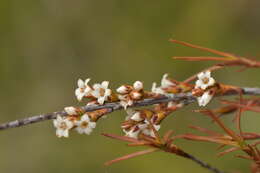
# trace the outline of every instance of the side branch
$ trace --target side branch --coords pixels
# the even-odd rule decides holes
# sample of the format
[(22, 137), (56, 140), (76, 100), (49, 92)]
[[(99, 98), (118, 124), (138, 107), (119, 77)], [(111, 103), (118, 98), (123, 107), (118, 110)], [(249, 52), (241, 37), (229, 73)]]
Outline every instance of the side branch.
[[(192, 96), (192, 94), (190, 93), (180, 93), (182, 94), (177, 94), (170, 96), (163, 96), (156, 98), (146, 99), (135, 102), (132, 106), (128, 106), (131, 107), (139, 107), (152, 105), (162, 103), (166, 103), (172, 101), (181, 101), (186, 105), (196, 101), (196, 97)], [(30, 117), (1, 124), (0, 125), (0, 130), (4, 130), (5, 129), (18, 127), (26, 125), (56, 118), (58, 115), (63, 116), (67, 116), (68, 114), (64, 111), (57, 111), (59, 112), (54, 112), (50, 113), (37, 115)], [(124, 108), (120, 105), (121, 104), (117, 102), (115, 103), (107, 103), (103, 105), (97, 105), (99, 106), (94, 105), (88, 106), (82, 106), (81, 109), (86, 112), (91, 112), (97, 110), (104, 109), (108, 109), (107, 113), (110, 113), (117, 110), (123, 109)], [(241, 88), (244, 95), (260, 95), (260, 88)], [(231, 92), (226, 94), (227, 95), (237, 95), (237, 93), (235, 92)]]

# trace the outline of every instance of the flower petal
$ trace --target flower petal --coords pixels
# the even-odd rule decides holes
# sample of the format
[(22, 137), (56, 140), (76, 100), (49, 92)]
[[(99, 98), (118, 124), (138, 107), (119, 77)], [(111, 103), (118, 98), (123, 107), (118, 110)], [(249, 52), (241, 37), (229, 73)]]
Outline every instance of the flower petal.
[(92, 129), (90, 128), (85, 128), (84, 131), (85, 134), (90, 135), (90, 134), (92, 131)]
[(103, 105), (105, 101), (105, 97), (99, 97), (97, 101), (99, 104)]
[(210, 77), (208, 82), (208, 86), (212, 86), (216, 83), (215, 82), (214, 78)]
[(85, 86), (84, 81), (82, 79), (78, 79), (77, 84), (79, 88), (84, 88)]
[(81, 118), (81, 121), (85, 121), (89, 122), (90, 121), (89, 116), (86, 112)]
[(96, 83), (93, 85), (94, 90), (100, 90), (98, 89), (102, 88), (100, 84)]
[(204, 78), (205, 77), (206, 77), (205, 73), (203, 72), (199, 73), (197, 76), (199, 80), (200, 78), (200, 80)]
[(89, 122), (89, 125), (92, 129), (96, 127), (96, 123), (94, 122)]
[(107, 89), (109, 84), (109, 81), (104, 81), (101, 83), (102, 87), (102, 88)]
[(124, 85), (120, 86), (119, 89), (118, 87), (116, 91), (121, 94), (127, 94), (128, 92), (128, 88)]
[(143, 119), (140, 114), (140, 112), (136, 112), (131, 118), (132, 120), (137, 121), (142, 121)]
[(111, 95), (112, 92), (111, 89), (106, 89), (105, 92), (105, 94), (104, 94), (106, 97)]
[(92, 79), (88, 78), (85, 80), (85, 86), (88, 86), (88, 82)]
[(76, 109), (77, 108), (71, 107), (65, 107), (64, 109), (67, 114), (72, 115), (76, 115), (77, 114)]
[(162, 79), (161, 82), (161, 87), (163, 88), (165, 88), (176, 85), (168, 79), (168, 74), (164, 74)]
[(67, 129), (63, 131), (63, 136), (67, 138), (68, 136), (69, 138), (69, 130)]
[(139, 91), (140, 90), (144, 89), (143, 88), (143, 83), (139, 81), (136, 81), (133, 85), (134, 89)]
[(197, 98), (199, 106), (205, 106), (209, 103), (213, 96), (214, 95), (210, 95), (209, 92), (205, 92), (202, 96)]
[(91, 92), (91, 95), (96, 98), (99, 98), (100, 97), (100, 93), (99, 89), (97, 90), (96, 88), (95, 90)]

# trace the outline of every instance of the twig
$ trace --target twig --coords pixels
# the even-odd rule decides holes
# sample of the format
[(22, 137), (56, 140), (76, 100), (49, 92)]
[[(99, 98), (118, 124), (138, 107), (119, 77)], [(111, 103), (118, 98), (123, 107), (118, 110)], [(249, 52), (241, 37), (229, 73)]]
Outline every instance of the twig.
[(186, 152), (187, 157), (184, 157), (191, 160), (198, 164), (204, 168), (205, 168), (211, 171), (211, 172), (218, 173), (224, 173), (224, 172), (214, 167), (213, 167), (207, 163), (202, 161), (194, 156), (187, 153)]
[[(191, 93), (182, 93), (180, 94), (176, 94), (172, 96), (164, 96), (156, 98), (146, 99), (138, 101), (131, 106), (129, 107), (139, 107), (152, 105), (160, 103), (164, 103), (172, 101), (181, 101), (185, 103), (183, 104), (189, 104), (197, 100), (196, 99)], [(67, 113), (64, 111), (57, 111), (59, 112), (54, 112), (50, 113), (37, 115), (30, 117), (25, 118), (1, 124), (0, 125), (0, 130), (4, 130), (5, 129), (18, 127), (26, 125), (56, 118), (58, 115), (63, 116), (67, 116)], [(124, 108), (120, 105), (121, 104), (117, 102), (115, 103), (107, 103), (103, 105), (97, 105), (99, 106), (94, 105), (86, 106), (82, 106), (81, 109), (86, 112), (89, 112), (102, 109), (108, 109), (107, 113), (110, 113), (117, 110), (123, 109)], [(260, 88), (242, 88), (241, 87), (243, 94), (250, 95), (260, 95)], [(231, 93), (227, 93), (224, 95), (235, 95), (238, 93), (234, 92), (229, 92)]]

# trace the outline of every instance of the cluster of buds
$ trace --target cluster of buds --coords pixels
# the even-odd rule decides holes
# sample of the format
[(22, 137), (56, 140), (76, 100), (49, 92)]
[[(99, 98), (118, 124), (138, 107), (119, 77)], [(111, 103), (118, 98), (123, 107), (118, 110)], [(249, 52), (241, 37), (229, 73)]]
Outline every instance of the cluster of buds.
[(69, 137), (69, 130), (75, 129), (78, 133), (82, 134), (86, 134), (89, 135), (96, 126), (96, 122), (92, 121), (90, 115), (86, 113), (80, 116), (81, 112), (80, 110), (73, 107), (65, 107), (65, 109), (66, 113), (70, 116), (63, 117), (59, 116), (56, 117), (58, 118), (53, 121), (55, 128), (56, 126), (56, 135), (59, 137)]
[[(212, 93), (215, 93), (211, 91), (210, 88), (215, 85), (216, 82), (215, 81), (211, 76), (211, 72), (209, 71), (205, 71), (207, 72), (202, 72), (197, 75), (198, 79), (196, 82), (195, 87), (193, 91), (193, 94), (198, 97), (197, 98), (199, 106), (206, 106), (210, 101), (213, 98), (214, 94)], [(198, 89), (201, 92), (199, 92), (200, 94), (198, 95), (194, 94), (197, 93)]]
[(129, 106), (133, 105), (134, 101), (136, 101), (142, 99), (144, 95), (143, 87), (143, 83), (139, 81), (137, 81), (132, 85), (134, 86), (128, 85), (123, 85), (116, 89), (118, 90), (115, 90), (119, 93), (118, 96), (119, 101), (120, 99), (120, 103), (124, 108), (125, 109)]
[(126, 111), (128, 115), (126, 118), (127, 119), (123, 122), (121, 127), (125, 133), (128, 137), (136, 138), (136, 140), (139, 136), (139, 134), (144, 134), (148, 136), (155, 137), (155, 135), (153, 129), (154, 128), (157, 132), (160, 128), (160, 125), (156, 123), (156, 120), (157, 118), (153, 111), (147, 110), (137, 110), (127, 109), (127, 111)]

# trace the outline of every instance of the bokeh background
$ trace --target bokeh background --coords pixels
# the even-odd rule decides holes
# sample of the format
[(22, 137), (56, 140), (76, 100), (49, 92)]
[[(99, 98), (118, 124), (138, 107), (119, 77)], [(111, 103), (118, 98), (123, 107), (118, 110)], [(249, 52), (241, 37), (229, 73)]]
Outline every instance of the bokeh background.
[[(0, 76), (1, 82), (0, 89), (0, 122), (12, 120), (42, 113), (60, 110), (69, 105), (79, 105), (74, 96), (77, 78), (92, 78), (92, 82), (99, 82), (103, 80), (109, 80), (112, 88), (125, 83), (131, 84), (136, 80), (144, 81), (146, 89), (150, 89), (153, 81), (159, 82), (163, 74), (167, 72), (175, 79), (182, 80), (213, 63), (172, 61), (171, 56), (193, 56), (209, 54), (170, 43), (169, 38), (179, 39), (212, 48), (235, 53), (242, 56), (254, 57), (259, 59), (260, 32), (260, 0), (202, 0), (198, 1), (188, 0), (141, 1), (133, 0), (129, 1), (115, 0), (36, 0), (0, 0)], [(121, 162), (109, 167), (102, 166), (104, 162), (125, 154), (139, 150), (139, 148), (129, 148), (123, 143), (100, 136), (100, 132), (106, 132), (122, 134), (119, 124), (125, 117), (125, 112), (117, 112), (100, 121), (92, 135), (88, 136), (71, 133), (69, 139), (60, 139), (56, 137), (52, 121), (48, 121), (19, 128), (0, 131), (0, 169), (2, 173), (55, 173), (60, 172), (67, 173), (72, 172), (115, 173), (146, 172), (153, 173), (162, 172), (166, 173), (175, 172), (198, 172), (203, 173), (207, 171), (188, 160), (164, 153), (156, 153)], [(216, 145), (212, 144), (180, 140), (176, 142), (186, 150), (217, 167), (230, 172), (248, 172), (248, 161), (234, 158), (232, 154), (220, 158), (216, 157)], [(181, 111), (175, 113), (164, 122), (160, 131), (162, 133), (172, 128), (176, 134), (190, 132), (187, 126), (192, 124), (219, 130), (208, 119), (198, 114), (190, 113), (191, 109), (198, 107), (194, 104)], [(260, 86), (259, 70), (251, 69), (241, 73), (237, 73), (235, 68), (222, 70), (213, 74), (218, 81), (241, 86)], [(260, 131), (258, 115), (251, 113), (247, 113), (243, 117), (243, 129), (247, 131)], [(231, 126), (232, 116), (227, 116), (223, 120)], [(217, 102), (212, 102), (209, 107), (217, 106)]]

